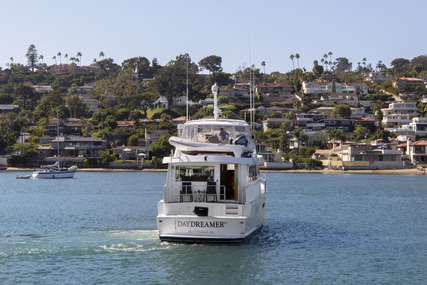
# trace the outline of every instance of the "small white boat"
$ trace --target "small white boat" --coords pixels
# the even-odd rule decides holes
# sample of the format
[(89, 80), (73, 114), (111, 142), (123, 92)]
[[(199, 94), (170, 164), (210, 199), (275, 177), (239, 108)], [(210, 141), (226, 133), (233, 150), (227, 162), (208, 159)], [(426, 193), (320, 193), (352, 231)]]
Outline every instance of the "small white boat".
[(28, 179), (32, 176), (30, 175), (25, 175), (21, 176), (17, 175), (16, 174), (15, 179)]
[(58, 162), (53, 165), (45, 166), (44, 169), (33, 172), (33, 178), (38, 179), (52, 179), (69, 178), (73, 178), (75, 173), (76, 173), (77, 167), (73, 166), (67, 169), (68, 168), (61, 168), (59, 167), (59, 163)]

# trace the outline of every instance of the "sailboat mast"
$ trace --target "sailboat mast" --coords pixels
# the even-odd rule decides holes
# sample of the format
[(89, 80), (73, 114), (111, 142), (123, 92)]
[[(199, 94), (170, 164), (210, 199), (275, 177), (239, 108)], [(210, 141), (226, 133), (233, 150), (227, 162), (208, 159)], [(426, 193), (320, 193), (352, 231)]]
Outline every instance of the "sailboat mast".
[(59, 167), (59, 120), (58, 109), (56, 110), (57, 112), (57, 153), (58, 165), (58, 169)]

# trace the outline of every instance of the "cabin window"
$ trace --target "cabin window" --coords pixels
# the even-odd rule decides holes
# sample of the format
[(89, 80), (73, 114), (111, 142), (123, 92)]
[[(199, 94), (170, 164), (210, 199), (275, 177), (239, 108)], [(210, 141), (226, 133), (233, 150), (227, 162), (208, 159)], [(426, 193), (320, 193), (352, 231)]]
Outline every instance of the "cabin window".
[(214, 181), (214, 166), (177, 166), (175, 171), (176, 175), (176, 180), (179, 181)]
[(260, 175), (259, 165), (250, 165), (249, 168), (249, 174), (248, 176), (249, 182), (253, 181), (258, 179)]

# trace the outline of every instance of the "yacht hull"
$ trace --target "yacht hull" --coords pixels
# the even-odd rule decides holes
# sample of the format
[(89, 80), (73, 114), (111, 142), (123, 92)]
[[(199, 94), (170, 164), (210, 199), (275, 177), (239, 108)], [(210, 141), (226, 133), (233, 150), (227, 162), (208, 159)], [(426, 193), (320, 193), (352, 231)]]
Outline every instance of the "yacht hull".
[[(159, 237), (161, 241), (192, 243), (205, 243), (218, 242), (222, 243), (237, 242), (242, 242), (264, 226), (266, 219), (266, 215), (263, 205), (265, 201), (261, 201), (260, 203), (254, 206), (249, 216), (232, 215), (216, 216), (179, 215), (171, 215), (161, 214), (157, 216), (157, 222), (159, 233)], [(198, 206), (190, 203), (189, 203), (183, 208), (194, 208)], [(210, 207), (205, 204), (201, 207)], [(158, 205), (161, 208), (166, 205)]]
[(33, 178), (38, 179), (58, 179), (69, 178), (73, 178), (76, 171), (74, 170), (72, 171), (50, 171), (42, 172), (44, 171), (38, 172), (34, 172), (33, 174)]

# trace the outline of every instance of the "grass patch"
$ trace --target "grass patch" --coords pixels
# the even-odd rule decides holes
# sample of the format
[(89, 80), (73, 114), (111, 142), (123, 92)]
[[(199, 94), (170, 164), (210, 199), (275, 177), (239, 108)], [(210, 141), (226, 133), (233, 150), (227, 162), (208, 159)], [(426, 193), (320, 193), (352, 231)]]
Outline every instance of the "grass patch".
[(147, 110), (147, 118), (149, 119), (153, 118), (151, 117), (156, 113), (160, 113), (166, 108), (162, 108), (152, 109), (151, 108)]

